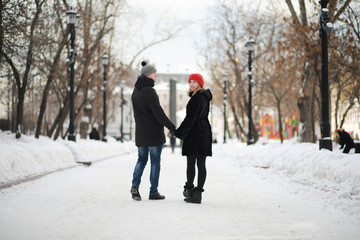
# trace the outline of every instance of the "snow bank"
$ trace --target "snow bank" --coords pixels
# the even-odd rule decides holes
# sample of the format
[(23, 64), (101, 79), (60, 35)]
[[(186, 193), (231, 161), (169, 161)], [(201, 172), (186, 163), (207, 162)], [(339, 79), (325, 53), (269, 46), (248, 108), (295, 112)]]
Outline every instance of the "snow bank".
[[(298, 143), (294, 140), (283, 144), (278, 143), (260, 144), (249, 146), (242, 144), (237, 144), (238, 148), (234, 151), (234, 146), (222, 146), (217, 154), (221, 154), (226, 158), (233, 158), (235, 166), (243, 168), (249, 168), (260, 171), (270, 171), (290, 179), (290, 181), (299, 184), (297, 191), (309, 196), (318, 191), (322, 198), (327, 199), (328, 202), (336, 202), (343, 210), (347, 210), (353, 214), (360, 214), (360, 154), (343, 154), (338, 148), (338, 146), (334, 145), (334, 151), (329, 151), (324, 149), (319, 150), (319, 144), (305, 143)], [(350, 200), (352, 204), (345, 203)]]
[(127, 144), (121, 144), (114, 139), (110, 138), (107, 143), (93, 140), (86, 140), (80, 139), (75, 142), (67, 141), (62, 139), (55, 141), (43, 136), (36, 140), (33, 136), (22, 135), (21, 139), (16, 139), (14, 134), (7, 132), (0, 132), (0, 184), (4, 184), (25, 178), (57, 170), (78, 165), (78, 162), (96, 161), (113, 156), (123, 154), (134, 149), (133, 143)]

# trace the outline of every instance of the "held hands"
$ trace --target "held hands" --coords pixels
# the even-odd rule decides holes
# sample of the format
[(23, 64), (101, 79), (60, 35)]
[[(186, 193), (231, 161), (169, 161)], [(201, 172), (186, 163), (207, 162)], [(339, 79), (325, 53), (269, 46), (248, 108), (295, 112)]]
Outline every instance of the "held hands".
[(178, 138), (182, 140), (183, 140), (181, 137), (179, 131), (178, 133), (176, 128), (174, 131), (170, 131), (168, 135), (168, 137), (172, 138), (170, 139), (174, 139)]
[(169, 137), (175, 139), (176, 138), (175, 133), (176, 132), (170, 132), (169, 135)]

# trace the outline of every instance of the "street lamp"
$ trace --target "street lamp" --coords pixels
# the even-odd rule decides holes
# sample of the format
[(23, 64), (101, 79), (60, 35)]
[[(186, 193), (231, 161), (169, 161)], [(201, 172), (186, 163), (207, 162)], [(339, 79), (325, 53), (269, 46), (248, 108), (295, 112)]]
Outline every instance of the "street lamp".
[(120, 105), (121, 109), (121, 116), (120, 133), (120, 140), (122, 143), (124, 134), (123, 131), (123, 107), (125, 103), (124, 98), (123, 92), (125, 85), (126, 81), (125, 80), (121, 80), (120, 84), (121, 90), (121, 101)]
[(248, 132), (247, 145), (250, 145), (254, 143), (253, 141), (252, 134), (252, 87), (254, 83), (253, 84), (252, 75), (252, 54), (254, 51), (254, 49), (255, 41), (251, 39), (245, 45), (248, 51), (248, 71), (249, 91), (248, 110)]
[(226, 109), (227, 93), (227, 87), (228, 75), (229, 74), (225, 73), (221, 76), (223, 77), (223, 82), (224, 86), (223, 84), (224, 89), (223, 100), (224, 116), (224, 134), (223, 139), (224, 137), (223, 143), (226, 143), (226, 134), (227, 126), (226, 113)]
[(68, 24), (70, 31), (70, 48), (66, 62), (66, 63), (70, 68), (70, 108), (69, 112), (70, 118), (69, 129), (68, 140), (75, 141), (76, 141), (75, 133), (73, 132), (75, 131), (74, 118), (74, 67), (76, 59), (75, 42), (75, 25), (77, 17), (77, 14), (75, 10), (71, 9), (66, 12), (66, 15), (68, 19)]
[(330, 136), (329, 110), (329, 97), (328, 74), (328, 48), (327, 35), (329, 35), (331, 31), (333, 26), (330, 20), (329, 14), (327, 8), (328, 0), (321, 0), (320, 2), (321, 6), (320, 25), (321, 50), (321, 94), (322, 110), (321, 133), (321, 138), (319, 142), (320, 143), (319, 147), (320, 149), (324, 148), (332, 151), (332, 142)]
[(109, 60), (109, 56), (106, 54), (105, 53), (102, 57), (102, 62), (104, 67), (103, 82), (103, 89), (102, 87), (103, 93), (103, 137), (102, 141), (107, 141), (106, 138), (106, 88), (107, 84), (106, 75), (106, 68), (108, 64)]

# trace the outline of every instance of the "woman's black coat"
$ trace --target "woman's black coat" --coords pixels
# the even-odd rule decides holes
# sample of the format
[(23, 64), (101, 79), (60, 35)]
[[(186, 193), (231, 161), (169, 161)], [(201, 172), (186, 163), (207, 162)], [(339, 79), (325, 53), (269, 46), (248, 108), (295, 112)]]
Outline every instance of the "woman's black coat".
[(340, 149), (344, 148), (344, 146), (345, 144), (348, 149), (355, 148), (355, 144), (351, 136), (345, 131), (339, 131), (339, 136), (340, 138), (339, 143), (341, 147)]
[(193, 156), (197, 157), (204, 156), (212, 156), (212, 133), (210, 124), (208, 119), (209, 109), (209, 103), (212, 99), (212, 95), (209, 89), (197, 92), (196, 94), (191, 97), (186, 107), (186, 116), (179, 128), (175, 131), (175, 135), (179, 138), (183, 140), (182, 153), (183, 156)]
[(147, 77), (143, 75), (140, 75), (137, 80), (134, 90), (132, 94), (132, 100), (135, 122), (136, 125), (135, 130), (135, 140), (136, 146), (140, 147), (155, 146), (163, 145), (165, 142), (164, 126), (168, 128), (171, 132), (175, 132), (175, 126), (168, 118), (164, 112), (160, 104), (158, 96), (156, 92), (153, 88), (154, 84), (154, 80)]

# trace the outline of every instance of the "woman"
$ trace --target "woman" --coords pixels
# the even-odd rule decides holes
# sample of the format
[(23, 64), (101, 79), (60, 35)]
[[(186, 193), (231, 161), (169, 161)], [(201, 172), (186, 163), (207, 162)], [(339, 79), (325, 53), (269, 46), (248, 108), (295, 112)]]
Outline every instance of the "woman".
[[(212, 156), (212, 133), (210, 124), (208, 120), (209, 108), (209, 104), (212, 98), (212, 95), (209, 89), (205, 90), (203, 87), (204, 83), (203, 77), (199, 73), (194, 73), (189, 76), (188, 80), (190, 88), (188, 92), (190, 99), (186, 107), (186, 116), (179, 128), (175, 131), (175, 135), (179, 138), (183, 140), (182, 151), (182, 155), (187, 157), (187, 169), (186, 173), (187, 177), (187, 182), (185, 183), (184, 190), (185, 201), (191, 203), (201, 203), (203, 189), (206, 178), (206, 164), (205, 166), (206, 156)], [(198, 173), (198, 183), (197, 187), (194, 187), (195, 169), (195, 165), (197, 165)]]
[[(334, 133), (335, 133), (335, 142), (339, 144), (340, 144), (340, 149), (342, 149), (344, 148), (343, 153), (349, 153), (349, 152), (351, 148), (355, 148), (355, 144), (354, 141), (350, 135), (343, 129), (336, 129)], [(345, 148), (343, 147), (345, 146)]]

